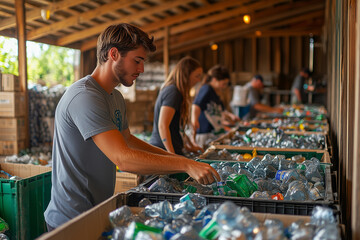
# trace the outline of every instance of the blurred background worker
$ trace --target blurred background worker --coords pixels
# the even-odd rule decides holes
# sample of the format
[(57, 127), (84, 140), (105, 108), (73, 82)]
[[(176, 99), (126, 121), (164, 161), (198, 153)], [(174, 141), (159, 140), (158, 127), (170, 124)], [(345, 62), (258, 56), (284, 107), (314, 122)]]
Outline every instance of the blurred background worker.
[(309, 69), (307, 68), (303, 68), (297, 76), (296, 76), (292, 85), (291, 91), (292, 93), (291, 103), (294, 104), (300, 104), (305, 102), (306, 96), (304, 86), (306, 80), (310, 77), (311, 73)]
[(253, 77), (250, 82), (249, 82), (244, 86), (247, 90), (247, 102), (249, 103), (250, 107), (250, 111), (248, 115), (243, 118), (249, 119), (247, 118), (254, 118), (258, 112), (273, 113), (282, 113), (283, 109), (282, 108), (274, 107), (264, 104), (261, 103), (261, 97), (264, 86), (263, 82), (263, 78), (262, 76), (258, 74)]
[(150, 144), (154, 145), (168, 151), (168, 152), (183, 155), (183, 148), (190, 152), (204, 151), (198, 145), (194, 145), (184, 131), (188, 122), (189, 117), (191, 100), (190, 99), (190, 89), (197, 83), (201, 81), (203, 70), (198, 61), (191, 57), (184, 57), (176, 65), (169, 75), (161, 89), (156, 101), (154, 112), (154, 118), (153, 129), (150, 141)]
[(230, 79), (229, 71), (224, 67), (220, 65), (216, 65), (210, 69), (204, 79), (203, 84), (200, 89), (193, 102), (191, 110), (191, 121), (194, 132), (193, 139), (199, 146), (204, 147), (211, 141), (215, 139), (217, 134), (224, 130), (224, 125), (233, 125), (236, 121), (240, 120), (240, 118), (228, 111), (226, 109), (220, 97), (220, 92), (228, 86)]

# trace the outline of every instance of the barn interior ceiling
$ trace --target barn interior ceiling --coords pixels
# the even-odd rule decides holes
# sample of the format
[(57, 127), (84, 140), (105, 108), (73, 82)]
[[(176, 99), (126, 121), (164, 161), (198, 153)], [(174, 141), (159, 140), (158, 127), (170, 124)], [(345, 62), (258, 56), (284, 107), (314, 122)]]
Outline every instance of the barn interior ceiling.
[[(287, 36), (312, 34), (321, 35), (323, 30), (325, 9), (325, 0), (320, 0), (25, 0), (26, 40), (79, 49), (85, 51), (96, 47), (97, 37), (102, 30), (111, 24), (126, 22), (136, 25), (155, 37), (157, 48), (161, 53), (165, 35), (169, 36), (169, 48), (174, 52), (192, 50), (210, 43), (234, 39), (244, 36)], [(15, 0), (0, 0), (0, 36), (17, 37)], [(243, 19), (244, 15), (250, 15), (250, 23), (246, 24)]]

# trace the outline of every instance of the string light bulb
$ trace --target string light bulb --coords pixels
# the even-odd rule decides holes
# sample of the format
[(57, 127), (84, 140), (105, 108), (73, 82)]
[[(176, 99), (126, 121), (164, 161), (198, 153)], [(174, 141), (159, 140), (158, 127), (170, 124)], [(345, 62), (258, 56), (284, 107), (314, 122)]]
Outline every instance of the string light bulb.
[(42, 19), (46, 21), (50, 19), (50, 10), (48, 9), (41, 9), (41, 15)]
[(211, 50), (216, 51), (218, 49), (218, 45), (215, 43), (214, 42), (210, 42), (209, 46), (210, 45)]
[(251, 20), (251, 17), (248, 15), (244, 15), (243, 18), (244, 23), (246, 24), (250, 24)]

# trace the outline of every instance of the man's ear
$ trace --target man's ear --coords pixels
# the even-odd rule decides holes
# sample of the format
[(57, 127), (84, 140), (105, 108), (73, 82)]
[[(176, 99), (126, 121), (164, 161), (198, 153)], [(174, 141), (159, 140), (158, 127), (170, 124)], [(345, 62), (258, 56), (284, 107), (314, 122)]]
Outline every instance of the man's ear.
[(115, 61), (117, 60), (118, 54), (119, 53), (117, 49), (114, 47), (110, 49), (108, 53), (109, 55), (108, 57)]

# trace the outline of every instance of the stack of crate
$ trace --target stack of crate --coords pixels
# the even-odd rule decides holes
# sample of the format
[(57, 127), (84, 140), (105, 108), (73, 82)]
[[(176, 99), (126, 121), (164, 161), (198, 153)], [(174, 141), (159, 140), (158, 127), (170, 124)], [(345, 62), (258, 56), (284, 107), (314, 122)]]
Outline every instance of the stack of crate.
[(0, 133), (0, 155), (8, 155), (17, 154), (20, 150), (25, 148), (25, 139), (26, 135), (25, 130), (25, 113), (25, 102), (25, 92), (20, 92), (20, 81), (18, 76), (11, 74), (0, 74)]

